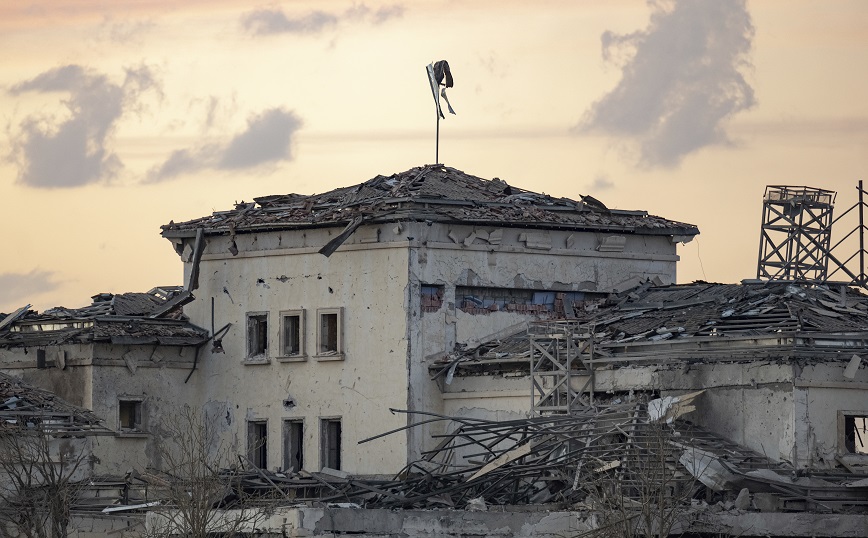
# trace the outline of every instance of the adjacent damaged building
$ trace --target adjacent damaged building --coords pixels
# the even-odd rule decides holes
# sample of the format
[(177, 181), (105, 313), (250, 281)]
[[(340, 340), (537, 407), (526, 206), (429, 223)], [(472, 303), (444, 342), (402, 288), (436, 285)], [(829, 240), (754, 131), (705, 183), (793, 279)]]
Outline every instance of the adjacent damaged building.
[(144, 293), (96, 294), (91, 305), (77, 309), (58, 307), (39, 313), (23, 308), (5, 317), (0, 324), (0, 367), (6, 374), (49, 391), (73, 405), (90, 409), (115, 435), (100, 438), (93, 448), (95, 473), (121, 475), (132, 469), (159, 465), (154, 444), (159, 442), (160, 421), (185, 403), (199, 404), (198, 384), (186, 383), (195, 367), (202, 346), (209, 338), (208, 332), (184, 320), (178, 304), (189, 299), (189, 294), (177, 287), (162, 287)]
[(538, 414), (564, 413), (635, 394), (670, 397), (702, 390), (703, 394), (693, 402), (690, 421), (775, 462), (788, 463), (795, 472), (840, 471), (846, 473), (866, 473), (868, 461), (868, 371), (862, 361), (868, 351), (868, 295), (847, 286), (754, 281), (738, 285), (698, 283), (662, 287), (645, 284), (580, 312), (575, 320), (532, 323), (529, 328), (456, 354), (430, 370), (451, 403), (444, 411), (456, 415), (480, 413), (521, 416), (530, 408)]

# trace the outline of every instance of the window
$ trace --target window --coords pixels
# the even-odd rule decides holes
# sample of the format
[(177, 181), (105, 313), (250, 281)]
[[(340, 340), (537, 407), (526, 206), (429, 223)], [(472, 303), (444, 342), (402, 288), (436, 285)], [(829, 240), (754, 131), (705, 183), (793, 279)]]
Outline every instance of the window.
[(248, 424), (248, 458), (253, 465), (261, 469), (267, 468), (267, 421), (250, 421)]
[(284, 447), (283, 460), (283, 469), (286, 471), (293, 471), (297, 472), (304, 468), (303, 439), (304, 441), (304, 425), (302, 420), (285, 420), (283, 424), (283, 443)]
[(868, 455), (868, 414), (850, 414), (845, 411), (842, 415), (843, 422), (844, 444), (845, 451), (851, 454)]
[(142, 400), (120, 400), (118, 406), (118, 418), (119, 430), (124, 431), (142, 431)]
[(317, 350), (317, 356), (322, 359), (328, 360), (330, 358), (339, 360), (342, 359), (342, 328), (341, 326), (342, 308), (318, 309), (318, 327)]
[(304, 358), (304, 310), (293, 310), (280, 312), (281, 320), (281, 327), (280, 340), (281, 350), (280, 354), (282, 358), (293, 358), (297, 360)]
[(439, 311), (443, 304), (444, 286), (440, 285), (433, 285), (423, 284), (421, 287), (421, 311), (424, 313), (428, 312), (429, 313)]
[(341, 421), (338, 417), (337, 419), (323, 419), (321, 422), (321, 467), (328, 467), (334, 469), (341, 469)]
[(247, 355), (248, 359), (259, 360), (264, 360), (267, 358), (268, 346), (268, 318), (267, 313), (249, 313), (247, 319), (247, 327), (248, 331), (247, 344)]

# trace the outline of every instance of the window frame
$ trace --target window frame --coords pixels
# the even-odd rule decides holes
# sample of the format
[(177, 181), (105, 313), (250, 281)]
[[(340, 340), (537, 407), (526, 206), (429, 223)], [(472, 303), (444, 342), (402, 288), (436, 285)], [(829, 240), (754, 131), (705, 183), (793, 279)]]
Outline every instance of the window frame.
[[(283, 470), (288, 472), (291, 466), (294, 472), (298, 472), (304, 469), (305, 459), (305, 454), (304, 445), (306, 428), (305, 427), (305, 422), (303, 418), (284, 418), (282, 424), (282, 428)], [(292, 453), (295, 446), (298, 446), (298, 469), (293, 464), (294, 456)], [(297, 435), (292, 429), (297, 426), (300, 430)]]
[[(269, 352), (270, 348), (269, 343), (269, 313), (266, 311), (256, 311), (254, 312), (247, 312), (245, 318), (246, 322), (245, 327), (246, 332), (245, 345), (245, 356), (243, 362), (257, 364), (269, 363)], [(252, 339), (253, 333), (253, 328), (252, 323), (259, 318), (264, 318), (265, 324), (265, 330), (256, 331), (264, 338), (264, 347), (262, 353), (253, 353), (253, 343)]]
[(838, 454), (846, 457), (863, 459), (868, 463), (868, 434), (862, 438), (862, 446), (864, 451), (859, 451), (858, 447), (853, 451), (849, 450), (847, 444), (847, 417), (853, 417), (862, 418), (868, 420), (868, 410), (840, 410), (837, 412), (838, 432)]
[[(133, 435), (146, 433), (145, 426), (144, 403), (144, 398), (140, 397), (119, 397), (117, 400), (117, 431), (122, 435)], [(132, 428), (122, 426), (121, 414), (123, 407), (132, 403), (134, 415), (134, 424)]]
[[(307, 360), (305, 333), (306, 335), (306, 330), (305, 309), (294, 309), (292, 310), (283, 310), (279, 312), (279, 352), (277, 359), (282, 362), (301, 362)], [(298, 317), (299, 323), (298, 331), (299, 353), (290, 355), (286, 353), (287, 342), (286, 333), (286, 318), (290, 317)]]
[[(342, 417), (320, 417), (320, 469), (327, 467), (336, 470), (340, 470), (343, 465), (343, 456), (342, 452), (343, 446), (343, 440)], [(331, 434), (329, 426), (334, 424), (338, 424), (337, 446), (335, 452), (337, 456), (336, 466), (330, 465), (331, 461), (329, 456), (332, 451), (332, 447), (329, 441)]]
[[(319, 361), (339, 361), (344, 360), (343, 315), (343, 307), (337, 307), (335, 308), (323, 308), (317, 309), (316, 342), (316, 353), (315, 358)], [(329, 316), (331, 315), (336, 316), (336, 348), (334, 351), (324, 349), (322, 343), (325, 336), (322, 329), (324, 316)]]
[[(268, 419), (254, 419), (247, 421), (247, 456), (251, 465), (256, 466), (261, 469), (266, 469), (268, 464)], [(255, 443), (259, 443), (261, 439), (262, 444), (258, 446), (254, 446)], [(257, 434), (264, 432), (263, 437)]]

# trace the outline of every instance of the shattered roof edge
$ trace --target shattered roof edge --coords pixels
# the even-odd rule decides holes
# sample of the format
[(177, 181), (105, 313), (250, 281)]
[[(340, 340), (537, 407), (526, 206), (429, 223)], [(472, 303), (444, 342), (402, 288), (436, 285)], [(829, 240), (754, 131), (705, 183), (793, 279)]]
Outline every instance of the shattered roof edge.
[[(597, 226), (582, 224), (551, 223), (542, 221), (534, 222), (480, 220), (467, 219), (433, 218), (426, 216), (418, 221), (431, 220), (438, 223), (451, 224), (497, 226), (520, 229), (537, 229), (583, 231), (595, 232), (608, 231), (643, 235), (672, 236), (676, 235), (695, 236), (701, 233), (698, 226), (692, 225), (684, 227), (655, 227), (604, 225)], [(257, 224), (246, 226), (241, 226), (231, 229), (227, 226), (208, 226), (202, 227), (206, 235), (215, 236), (231, 234), (243, 234), (276, 231), (327, 228), (344, 228), (352, 219), (313, 223), (307, 222)], [(197, 228), (163, 230), (160, 235), (167, 239), (180, 238), (178, 239), (195, 238)], [(373, 217), (363, 224), (372, 224), (398, 222), (404, 222), (415, 219), (407, 215), (385, 215), (378, 217)]]

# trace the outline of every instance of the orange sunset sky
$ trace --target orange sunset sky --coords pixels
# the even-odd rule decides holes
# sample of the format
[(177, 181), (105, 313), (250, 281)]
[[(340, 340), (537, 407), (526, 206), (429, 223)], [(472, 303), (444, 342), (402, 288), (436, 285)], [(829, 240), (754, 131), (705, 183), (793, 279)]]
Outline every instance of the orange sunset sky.
[(161, 224), (198, 217), (265, 194), (321, 192), (434, 161), (434, 107), (423, 66), (434, 60), (448, 59), (456, 81), (448, 96), (457, 113), (441, 123), (440, 161), (469, 173), (558, 196), (592, 195), (613, 208), (638, 209), (700, 226), (701, 236), (680, 248), (679, 280), (737, 281), (755, 276), (762, 195), (766, 184), (809, 185), (837, 190), (841, 210), (855, 202), (855, 182), (868, 176), (868, 2), (861, 0), (692, 0), (450, 1), (318, 1), (21, 0), (0, 3), (0, 113), (3, 125), (0, 164), (3, 239), (0, 254), (0, 313), (31, 303), (37, 309), (84, 306), (98, 292), (145, 291), (157, 285), (181, 284), (181, 262), (159, 233)]

